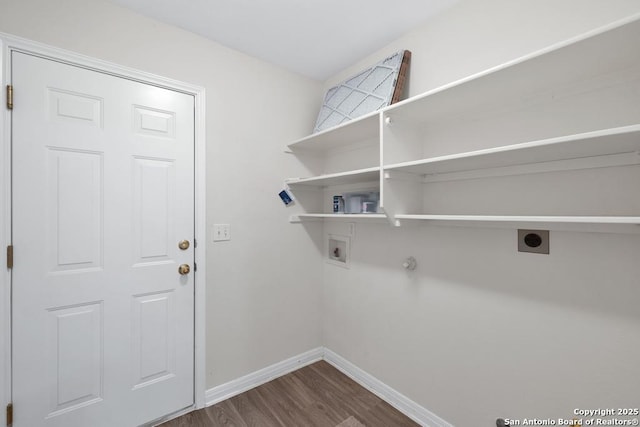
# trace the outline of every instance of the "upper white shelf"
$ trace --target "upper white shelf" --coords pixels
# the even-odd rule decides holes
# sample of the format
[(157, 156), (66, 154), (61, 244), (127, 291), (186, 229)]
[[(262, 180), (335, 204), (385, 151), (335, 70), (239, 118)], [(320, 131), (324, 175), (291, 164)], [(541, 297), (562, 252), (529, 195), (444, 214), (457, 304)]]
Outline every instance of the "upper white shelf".
[(371, 139), (373, 143), (378, 144), (380, 127), (379, 122), (379, 112), (373, 112), (371, 113), (321, 132), (307, 136), (288, 145), (288, 148), (293, 151), (299, 150), (312, 151), (327, 151)]
[(384, 170), (396, 170), (418, 174), (434, 174), (466, 171), (545, 162), (633, 152), (640, 152), (640, 125), (628, 126), (572, 135), (499, 147), (443, 156), (435, 157), (384, 166)]
[(306, 178), (295, 178), (287, 179), (285, 183), (293, 186), (298, 185), (322, 187), (323, 186), (362, 183), (379, 180), (380, 167), (373, 167), (364, 169), (355, 170), (339, 173), (329, 174)]
[(477, 112), (482, 113), (492, 108), (501, 109), (514, 107), (514, 103), (533, 104), (577, 90), (585, 90), (580, 85), (593, 88), (593, 81), (604, 76), (625, 74), (637, 79), (640, 62), (640, 50), (636, 41), (640, 39), (640, 22), (635, 16), (623, 24), (616, 23), (548, 47), (533, 53), (443, 86), (385, 108), (385, 114), (397, 121), (414, 123), (439, 121), (453, 115)]

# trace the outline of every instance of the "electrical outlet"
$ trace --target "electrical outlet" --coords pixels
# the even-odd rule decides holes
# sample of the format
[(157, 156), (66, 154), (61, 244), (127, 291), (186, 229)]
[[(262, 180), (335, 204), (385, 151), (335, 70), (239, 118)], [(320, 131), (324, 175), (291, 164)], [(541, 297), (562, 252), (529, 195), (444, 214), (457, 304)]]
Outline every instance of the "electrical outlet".
[(213, 240), (214, 242), (219, 241), (226, 241), (230, 240), (230, 225), (228, 224), (214, 224), (213, 227)]
[(526, 252), (542, 254), (550, 254), (549, 230), (530, 230), (518, 229), (518, 252)]

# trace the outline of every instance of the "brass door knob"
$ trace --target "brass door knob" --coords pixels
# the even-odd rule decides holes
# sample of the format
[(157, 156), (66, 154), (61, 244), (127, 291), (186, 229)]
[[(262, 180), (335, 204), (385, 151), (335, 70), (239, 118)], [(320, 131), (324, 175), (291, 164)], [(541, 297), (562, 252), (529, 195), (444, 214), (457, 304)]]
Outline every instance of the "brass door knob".
[(178, 244), (179, 249), (184, 250), (188, 249), (190, 245), (190, 242), (187, 240), (181, 240)]
[(178, 270), (180, 275), (185, 275), (189, 274), (190, 270), (190, 266), (187, 264), (183, 264), (179, 266)]

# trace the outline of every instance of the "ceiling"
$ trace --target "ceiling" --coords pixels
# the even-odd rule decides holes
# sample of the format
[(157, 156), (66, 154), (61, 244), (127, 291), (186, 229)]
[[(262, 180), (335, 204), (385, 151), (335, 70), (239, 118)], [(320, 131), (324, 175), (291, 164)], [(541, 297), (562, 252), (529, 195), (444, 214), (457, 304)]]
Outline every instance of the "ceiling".
[(324, 80), (384, 46), (423, 22), (431, 16), (451, 6), (459, 0), (240, 0), (109, 0), (144, 15), (195, 33), (237, 50), (317, 80)]

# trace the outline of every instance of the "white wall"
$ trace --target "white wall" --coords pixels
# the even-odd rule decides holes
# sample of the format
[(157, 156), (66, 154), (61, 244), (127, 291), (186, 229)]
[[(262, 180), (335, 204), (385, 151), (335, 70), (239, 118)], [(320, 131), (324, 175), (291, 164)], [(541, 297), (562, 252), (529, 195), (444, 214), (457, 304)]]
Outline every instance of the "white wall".
[(205, 87), (207, 99), (207, 223), (231, 223), (232, 241), (222, 243), (208, 243), (207, 260), (207, 388), (218, 385), (321, 345), (320, 323), (321, 269), (316, 248), (309, 234), (299, 232), (287, 223), (288, 213), (277, 197), (286, 170), (300, 176), (299, 166), (284, 150), (286, 143), (309, 133), (315, 120), (320, 95), (320, 84), (232, 50), (192, 34), (137, 15), (112, 4), (96, 0), (1, 0), (0, 5), (0, 31), (23, 37), (141, 70)]
[[(323, 342), (327, 347), (456, 426), (494, 426), (496, 418), (572, 418), (574, 408), (636, 407), (640, 389), (640, 262), (640, 235), (552, 231), (550, 256), (517, 253), (515, 229), (414, 226), (394, 229), (385, 225), (359, 223), (352, 244), (351, 270), (324, 264)], [(640, 11), (638, 1), (569, 0), (565, 1), (465, 0), (415, 30), (325, 82), (325, 89), (401, 48), (413, 51), (409, 91), (411, 96), (511, 60)], [(407, 274), (400, 265), (406, 256), (416, 256), (418, 270)], [(325, 233), (344, 234), (344, 224), (326, 223)]]

